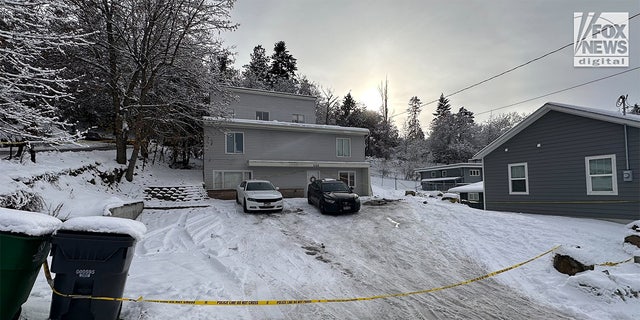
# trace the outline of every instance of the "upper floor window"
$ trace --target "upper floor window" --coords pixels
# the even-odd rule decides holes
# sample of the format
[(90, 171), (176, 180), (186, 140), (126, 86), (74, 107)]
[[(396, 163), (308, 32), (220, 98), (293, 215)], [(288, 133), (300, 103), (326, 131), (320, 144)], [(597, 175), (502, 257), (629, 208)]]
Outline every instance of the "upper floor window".
[(617, 195), (616, 158), (614, 154), (608, 155), (585, 157), (587, 192), (588, 195)]
[(292, 117), (292, 122), (297, 123), (305, 123), (305, 118), (303, 114), (293, 114)]
[(240, 154), (244, 153), (244, 134), (241, 132), (230, 132), (226, 134), (226, 154)]
[(351, 155), (350, 140), (349, 138), (337, 138), (336, 141), (336, 153), (337, 157), (350, 157)]
[(435, 171), (431, 171), (430, 174), (431, 178), (436, 178), (437, 176), (437, 172)]
[(480, 170), (478, 169), (470, 169), (469, 171), (469, 175), (472, 176), (480, 176)]
[(527, 163), (518, 163), (514, 164), (508, 164), (509, 172), (509, 194), (517, 194), (528, 195), (528, 172)]
[(269, 121), (269, 112), (263, 111), (256, 111), (256, 120), (260, 120)]
[(446, 170), (442, 170), (441, 173), (441, 177), (447, 177), (447, 171)]

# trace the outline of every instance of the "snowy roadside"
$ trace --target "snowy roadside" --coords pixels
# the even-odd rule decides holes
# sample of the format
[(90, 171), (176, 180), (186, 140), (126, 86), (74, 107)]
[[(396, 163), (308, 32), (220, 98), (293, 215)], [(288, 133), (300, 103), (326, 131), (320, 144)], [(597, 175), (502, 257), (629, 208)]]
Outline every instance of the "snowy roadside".
[[(303, 199), (287, 199), (284, 214), (246, 215), (232, 201), (206, 200), (210, 207), (173, 210), (146, 210), (139, 219), (149, 230), (137, 247), (124, 295), (179, 299), (291, 299), (347, 297), (426, 289), (462, 281), (521, 262), (558, 245), (568, 248), (580, 246), (588, 258), (596, 262), (619, 261), (629, 258), (635, 250), (621, 242), (627, 232), (624, 225), (595, 220), (484, 211), (431, 198), (405, 197), (404, 192), (374, 178), (374, 195), (402, 200), (398, 206), (364, 207), (360, 214), (334, 217), (321, 215)], [(161, 319), (183, 318), (186, 311), (191, 319), (232, 319), (255, 318), (289, 319), (321, 313), (327, 319), (372, 317), (429, 319), (441, 317), (481, 318), (463, 312), (474, 305), (478, 313), (506, 319), (521, 318), (634, 319), (640, 312), (640, 300), (630, 296), (640, 291), (639, 264), (626, 263), (611, 267), (600, 267), (573, 277), (558, 273), (551, 265), (552, 256), (548, 255), (529, 264), (464, 288), (384, 301), (283, 307), (201, 307), (124, 303), (123, 319)], [(91, 184), (88, 176), (62, 177), (54, 183), (36, 182), (31, 188), (47, 199), (65, 200), (63, 206), (70, 214), (99, 215), (105, 203), (114, 197), (126, 201), (142, 198), (142, 190), (149, 185), (202, 183), (200, 170), (170, 170), (160, 166), (152, 166), (139, 173), (136, 181), (109, 188), (101, 183)], [(74, 169), (102, 158), (101, 166), (111, 166), (113, 153), (107, 152), (60, 154), (39, 155), (39, 163), (4, 167), (11, 177), (27, 177), (53, 170)], [(52, 292), (40, 275), (29, 299), (23, 307), (23, 319), (46, 319)], [(20, 183), (12, 179), (3, 182), (5, 192)], [(516, 297), (511, 303), (495, 301), (508, 296)], [(532, 302), (517, 298), (520, 294), (528, 297)]]

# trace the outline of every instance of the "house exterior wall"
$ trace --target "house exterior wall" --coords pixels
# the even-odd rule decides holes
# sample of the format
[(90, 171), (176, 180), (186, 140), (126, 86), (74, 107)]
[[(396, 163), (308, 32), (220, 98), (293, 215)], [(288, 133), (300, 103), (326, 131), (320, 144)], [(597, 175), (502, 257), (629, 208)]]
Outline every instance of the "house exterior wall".
[(256, 111), (268, 112), (270, 121), (292, 122), (293, 114), (304, 115), (304, 123), (315, 123), (315, 97), (295, 95), (282, 93), (276, 93), (259, 90), (242, 88), (228, 88), (232, 93), (237, 96), (237, 100), (230, 103), (229, 107), (233, 112), (235, 118), (244, 119), (256, 119)]
[[(355, 134), (351, 132), (337, 133), (293, 131), (285, 129), (275, 129), (230, 127), (206, 125), (204, 131), (205, 140), (204, 167), (204, 176), (205, 186), (211, 196), (222, 198), (229, 198), (236, 193), (228, 187), (223, 190), (215, 190), (214, 183), (214, 171), (249, 171), (253, 179), (266, 179), (271, 181), (280, 188), (283, 195), (290, 197), (306, 197), (305, 190), (308, 183), (308, 171), (320, 171), (320, 176), (315, 178), (338, 178), (338, 173), (346, 171), (355, 173), (354, 192), (363, 195), (370, 195), (369, 165), (356, 167), (333, 165), (329, 163), (365, 163), (364, 147), (365, 143), (365, 135), (361, 133)], [(238, 154), (227, 154), (225, 147), (225, 132), (242, 132), (244, 137), (244, 153)], [(336, 138), (350, 138), (351, 157), (338, 157), (336, 151)], [(294, 164), (290, 167), (273, 167), (261, 165), (250, 165), (249, 160), (308, 162), (303, 164)]]
[[(437, 179), (450, 177), (462, 177), (459, 179), (455, 180), (437, 181), (429, 182), (423, 181), (421, 184), (424, 191), (432, 191), (436, 190), (445, 191), (451, 188), (458, 186), (482, 181), (482, 167), (466, 167), (462, 166), (460, 167), (435, 169), (431, 170), (425, 169), (424, 171), (420, 171), (420, 179)], [(478, 170), (480, 174), (477, 176), (470, 176), (470, 170)]]
[[(625, 141), (623, 125), (578, 116), (556, 111), (550, 111), (538, 119), (488, 154), (483, 158), (484, 174), (485, 208), (491, 210), (573, 216), (580, 217), (631, 220), (640, 219), (640, 128), (628, 127), (628, 143), (629, 165), (633, 172), (633, 182), (623, 182), (622, 172), (626, 167)], [(591, 156), (610, 155), (615, 154), (618, 195), (588, 195), (585, 158)], [(527, 163), (528, 179), (528, 195), (509, 195), (509, 164)]]

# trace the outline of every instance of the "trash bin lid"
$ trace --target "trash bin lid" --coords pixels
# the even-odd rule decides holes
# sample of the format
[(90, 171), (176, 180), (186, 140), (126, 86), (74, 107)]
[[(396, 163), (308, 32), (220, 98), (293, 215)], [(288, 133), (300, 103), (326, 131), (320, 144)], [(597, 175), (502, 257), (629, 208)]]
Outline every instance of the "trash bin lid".
[(19, 233), (31, 236), (40, 236), (49, 235), (55, 232), (62, 224), (60, 220), (52, 216), (46, 214), (33, 212), (24, 211), (4, 208), (0, 208), (0, 231), (4, 232)]
[(146, 232), (146, 226), (141, 222), (129, 219), (106, 216), (88, 216), (84, 217), (74, 217), (64, 222), (59, 230), (101, 233), (126, 234), (132, 237), (137, 241), (141, 240)]

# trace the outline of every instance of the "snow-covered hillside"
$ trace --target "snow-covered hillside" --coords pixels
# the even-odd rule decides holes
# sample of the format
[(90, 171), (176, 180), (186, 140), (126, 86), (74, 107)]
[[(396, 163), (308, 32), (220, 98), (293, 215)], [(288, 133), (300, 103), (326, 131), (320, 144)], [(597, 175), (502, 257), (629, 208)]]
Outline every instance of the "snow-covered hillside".
[[(277, 214), (245, 214), (234, 201), (210, 200), (200, 201), (197, 207), (171, 210), (145, 209), (138, 220), (146, 225), (147, 233), (137, 244), (124, 295), (131, 298), (201, 300), (344, 299), (419, 291), (454, 284), (523, 262), (558, 245), (563, 252), (570, 252), (594, 263), (626, 260), (638, 251), (622, 241), (629, 229), (624, 225), (604, 221), (476, 210), (463, 205), (433, 198), (405, 196), (405, 189), (395, 190), (395, 183), (373, 178), (375, 197), (397, 200), (381, 206), (363, 205), (361, 213), (342, 216), (323, 216), (303, 199), (285, 199), (285, 211)], [(273, 306), (199, 306), (124, 302), (121, 319), (447, 319), (636, 319), (640, 311), (640, 265), (633, 263), (605, 266), (571, 277), (557, 272), (552, 265), (553, 252), (518, 268), (483, 280), (435, 292), (364, 301)], [(149, 165), (139, 173), (134, 182), (115, 185), (94, 178), (91, 170), (54, 179), (31, 181), (29, 177), (55, 174), (69, 169), (73, 170), (91, 164), (103, 172), (116, 168), (113, 151), (38, 154), (38, 164), (12, 164), (0, 161), (2, 196), (22, 189), (40, 194), (49, 208), (61, 208), (55, 212), (61, 217), (103, 214), (113, 202), (143, 199), (143, 189), (148, 186), (201, 184), (201, 170), (172, 170), (160, 165)], [(24, 306), (21, 319), (35, 320), (48, 318), (51, 291), (41, 274)], [(154, 207), (163, 205), (156, 200)]]

